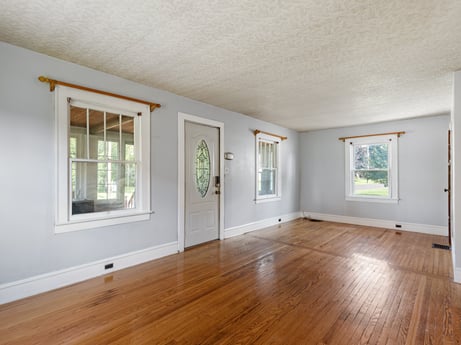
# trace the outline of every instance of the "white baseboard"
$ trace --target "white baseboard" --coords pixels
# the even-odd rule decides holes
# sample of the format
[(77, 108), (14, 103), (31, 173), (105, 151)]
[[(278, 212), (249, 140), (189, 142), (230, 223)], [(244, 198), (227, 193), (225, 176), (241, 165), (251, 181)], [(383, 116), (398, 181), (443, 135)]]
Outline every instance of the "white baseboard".
[[(410, 223), (391, 220), (374, 219), (327, 214), (305, 211), (303, 211), (303, 216), (309, 218), (342, 223), (376, 227), (421, 233), (444, 236), (448, 236), (448, 230), (446, 226), (431, 225), (423, 224)], [(401, 225), (401, 227), (397, 229), (396, 224)]]
[(456, 283), (461, 284), (461, 267), (456, 267), (456, 248), (454, 245), (454, 240), (452, 243), (451, 253), (451, 257), (453, 260), (453, 281)]
[[(178, 252), (178, 242), (169, 243), (105, 259), (86, 264), (48, 273), (17, 281), (0, 285), (0, 304), (2, 304), (48, 291), (86, 280), (92, 278), (149, 261), (162, 257), (173, 254)], [(113, 268), (109, 269), (105, 269), (105, 264), (113, 263)]]
[(454, 282), (457, 283), (461, 284), (461, 268), (457, 267), (454, 267)]
[[(253, 231), (259, 230), (267, 227), (286, 222), (302, 217), (302, 212), (294, 212), (276, 217), (273, 217), (254, 222), (238, 226), (225, 229), (225, 238), (228, 238), (244, 234)], [(278, 220), (281, 219), (281, 221)]]

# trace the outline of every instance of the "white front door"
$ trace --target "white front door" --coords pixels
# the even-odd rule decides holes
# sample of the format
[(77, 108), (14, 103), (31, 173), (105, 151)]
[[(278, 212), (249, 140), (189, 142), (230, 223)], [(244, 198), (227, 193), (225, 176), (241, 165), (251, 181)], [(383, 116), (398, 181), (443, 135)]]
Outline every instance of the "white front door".
[(185, 247), (187, 247), (214, 240), (219, 238), (219, 194), (220, 190), (219, 163), (219, 129), (214, 127), (187, 122), (185, 124)]

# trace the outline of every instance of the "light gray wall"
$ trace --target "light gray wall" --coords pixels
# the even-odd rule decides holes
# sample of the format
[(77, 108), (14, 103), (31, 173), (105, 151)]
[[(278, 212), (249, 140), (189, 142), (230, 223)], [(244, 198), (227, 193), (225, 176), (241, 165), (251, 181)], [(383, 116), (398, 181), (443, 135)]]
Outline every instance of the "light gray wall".
[[(447, 194), (442, 191), (447, 185), (447, 133), (449, 126), (449, 115), (445, 115), (360, 126), (314, 131), (300, 134), (301, 172), (301, 210), (328, 214), (399, 221), (422, 224), (447, 226)], [(389, 132), (405, 130), (406, 134), (399, 138), (399, 194), (400, 200), (398, 204), (392, 204), (352, 201), (345, 201), (345, 172), (344, 143), (338, 140), (339, 137)]]
[[(177, 240), (177, 171), (178, 111), (223, 122), (225, 126), (225, 150), (235, 153), (235, 159), (225, 163), (230, 171), (225, 177), (225, 228), (241, 225), (267, 218), (299, 211), (299, 200), (298, 133), (275, 125), (132, 82), (110, 75), (52, 58), (0, 42), (0, 144), (2, 155), (0, 175), (0, 284), (70, 267)], [(152, 207), (155, 212), (149, 221), (140, 222), (61, 234), (54, 233), (55, 134), (52, 97), (47, 84), (40, 83), (36, 78), (40, 75), (160, 103), (162, 107), (152, 113), (151, 161)], [(254, 204), (255, 182), (255, 167), (254, 128), (289, 136), (283, 144), (283, 188), (281, 201), (261, 204)]]

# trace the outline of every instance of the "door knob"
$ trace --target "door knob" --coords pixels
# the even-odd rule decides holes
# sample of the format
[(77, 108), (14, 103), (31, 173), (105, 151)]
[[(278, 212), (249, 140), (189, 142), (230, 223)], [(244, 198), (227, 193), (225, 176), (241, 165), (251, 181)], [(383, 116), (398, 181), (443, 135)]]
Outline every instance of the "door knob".
[(448, 192), (449, 191), (446, 187), (444, 190), (444, 192)]

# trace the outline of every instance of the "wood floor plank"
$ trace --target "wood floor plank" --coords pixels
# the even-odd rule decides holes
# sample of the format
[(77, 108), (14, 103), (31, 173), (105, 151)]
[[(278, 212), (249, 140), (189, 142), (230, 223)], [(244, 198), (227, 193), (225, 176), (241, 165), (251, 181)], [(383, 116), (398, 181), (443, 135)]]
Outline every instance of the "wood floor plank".
[(40, 295), (0, 306), (0, 344), (7, 344), (287, 344), (327, 344), (342, 345), (365, 344), (461, 344), (461, 285), (452, 282), (451, 252), (430, 247), (433, 242), (447, 244), (444, 237), (328, 222), (315, 222), (299, 219), (290, 222), (222, 241), (211, 242), (174, 255)]

